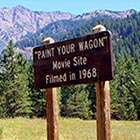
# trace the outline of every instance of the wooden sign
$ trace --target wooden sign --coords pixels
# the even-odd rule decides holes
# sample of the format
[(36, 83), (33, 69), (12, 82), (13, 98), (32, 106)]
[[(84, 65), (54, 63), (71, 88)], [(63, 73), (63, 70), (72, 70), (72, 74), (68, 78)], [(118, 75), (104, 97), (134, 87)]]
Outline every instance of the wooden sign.
[(87, 35), (86, 36), (68, 40), (51, 44), (45, 45), (40, 46), (33, 49), (33, 62), (34, 68), (35, 84), (37, 88), (60, 87), (58, 86), (77, 84), (87, 83), (91, 83), (101, 81), (111, 80), (113, 78), (114, 74), (114, 67), (112, 57), (112, 40), (111, 33), (108, 31), (104, 31), (99, 33)]

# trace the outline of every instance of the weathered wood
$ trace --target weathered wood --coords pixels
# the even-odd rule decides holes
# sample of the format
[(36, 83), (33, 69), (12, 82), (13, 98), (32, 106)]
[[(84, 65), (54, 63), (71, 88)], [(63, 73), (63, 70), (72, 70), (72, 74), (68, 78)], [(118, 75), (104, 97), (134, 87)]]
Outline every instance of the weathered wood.
[(97, 123), (96, 121), (97, 129), (97, 140), (111, 140), (111, 128), (110, 124), (111, 120), (110, 109), (110, 90), (109, 81), (104, 81), (106, 82), (97, 82), (96, 85), (96, 119)]
[[(46, 96), (46, 107), (47, 123), (47, 140), (59, 140), (59, 136), (58, 121), (58, 110), (57, 95), (57, 89), (55, 88), (47, 88), (45, 92)], [(43, 40), (43, 45), (47, 45), (53, 43), (54, 43), (54, 42), (53, 38), (49, 37)]]
[[(35, 79), (36, 87), (40, 88), (46, 88), (46, 97), (47, 105), (46, 103), (47, 115), (47, 136), (48, 140), (59, 140), (58, 129), (58, 115), (57, 100), (56, 89), (51, 87), (55, 87), (65, 85), (74, 84), (87, 83), (96, 82), (96, 103), (97, 117), (96, 115), (97, 123), (97, 140), (111, 140), (110, 115), (110, 92), (109, 81), (106, 81), (112, 79), (114, 75), (114, 64), (112, 58), (112, 40), (110, 32), (105, 32), (106, 29), (100, 25), (92, 29), (94, 33), (100, 33), (93, 35), (93, 40), (91, 37), (83, 42), (83, 38), (78, 38), (78, 44), (80, 48), (75, 46), (78, 46), (73, 43), (75, 39), (48, 45), (47, 44), (51, 43), (50, 38), (46, 40), (45, 39), (42, 47), (38, 47), (33, 50), (34, 57), (34, 69), (36, 74)], [(88, 54), (88, 49), (92, 52), (93, 60)], [(63, 50), (69, 46), (71, 51)], [(51, 61), (44, 62), (50, 57)], [(107, 60), (103, 63), (100, 63), (105, 60), (103, 59)], [(49, 55), (45, 55), (45, 51)], [(43, 65), (39, 62), (43, 61)], [(81, 43), (82, 46), (83, 50), (81, 50)], [(69, 54), (70, 54), (70, 58), (68, 59)], [(93, 61), (87, 61), (91, 59)], [(104, 36), (106, 38), (104, 41)], [(91, 62), (96, 62), (95, 64)], [(49, 66), (49, 71), (47, 70)], [(43, 73), (43, 76), (40, 75)], [(48, 73), (45, 72), (48, 71)], [(77, 43), (77, 38), (76, 41)]]
[(58, 108), (57, 97), (57, 93), (56, 88), (50, 88), (46, 89), (46, 104), (47, 120), (47, 140), (59, 140), (59, 136), (58, 123)]

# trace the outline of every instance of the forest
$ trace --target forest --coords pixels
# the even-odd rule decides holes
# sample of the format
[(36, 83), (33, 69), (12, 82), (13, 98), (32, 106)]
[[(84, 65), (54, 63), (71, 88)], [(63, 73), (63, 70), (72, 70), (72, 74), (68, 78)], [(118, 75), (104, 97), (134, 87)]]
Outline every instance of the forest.
[[(111, 93), (111, 115), (112, 119), (121, 120), (140, 120), (140, 60), (140, 14), (134, 14), (123, 19), (106, 18), (92, 19), (86, 22), (77, 29), (60, 36), (59, 35), (59, 40), (62, 40), (77, 37), (83, 35), (88, 34), (95, 25), (100, 24), (104, 25), (107, 29), (111, 31), (113, 35), (113, 46), (115, 66), (115, 75), (114, 80), (110, 81)], [(46, 117), (45, 98), (45, 92), (43, 89), (38, 91), (35, 87), (34, 80), (33, 67), (32, 60), (28, 60), (20, 53), (16, 53), (14, 50), (14, 45), (12, 41), (10, 41), (6, 49), (3, 53), (0, 58), (0, 118), (15, 117), (19, 116), (28, 117)], [(96, 102), (95, 83), (91, 84), (86, 84), (62, 87), (57, 89), (58, 93), (59, 111), (59, 115), (63, 117), (71, 117), (85, 119), (96, 119)], [(32, 42), (34, 45), (36, 44)]]

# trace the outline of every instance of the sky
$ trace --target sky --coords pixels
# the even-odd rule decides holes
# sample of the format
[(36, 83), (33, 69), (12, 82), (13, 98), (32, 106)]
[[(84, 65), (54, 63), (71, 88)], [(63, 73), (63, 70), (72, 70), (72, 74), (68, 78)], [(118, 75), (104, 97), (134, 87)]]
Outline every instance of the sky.
[(18, 6), (16, 5), (21, 5), (34, 11), (44, 11), (48, 12), (55, 11), (68, 12), (77, 15), (93, 11), (98, 10), (105, 10), (118, 11), (122, 11), (130, 9), (134, 9), (135, 10), (140, 11), (140, 0), (0, 0), (0, 9), (4, 7), (12, 8)]

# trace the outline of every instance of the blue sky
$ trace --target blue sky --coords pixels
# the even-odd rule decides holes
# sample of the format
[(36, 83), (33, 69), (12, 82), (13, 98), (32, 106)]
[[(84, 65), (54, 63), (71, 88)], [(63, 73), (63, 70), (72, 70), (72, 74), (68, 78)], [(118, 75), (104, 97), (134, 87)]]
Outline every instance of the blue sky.
[(134, 9), (138, 11), (140, 11), (140, 0), (103, 0), (0, 0), (0, 8), (7, 7), (11, 8), (17, 6), (17, 5), (21, 5), (34, 11), (47, 11), (45, 12), (56, 11), (69, 12), (77, 15), (80, 14), (90, 12), (95, 10), (104, 9), (115, 11), (121, 11), (130, 9)]

